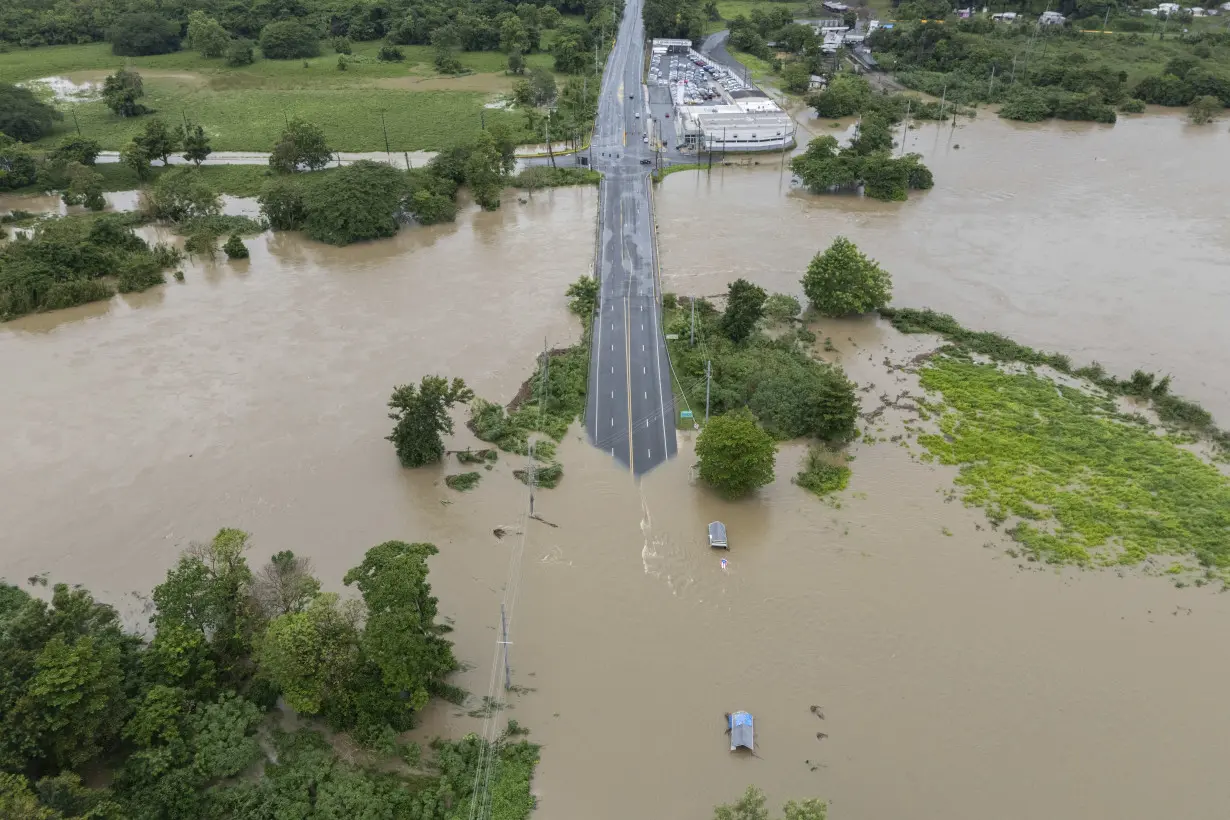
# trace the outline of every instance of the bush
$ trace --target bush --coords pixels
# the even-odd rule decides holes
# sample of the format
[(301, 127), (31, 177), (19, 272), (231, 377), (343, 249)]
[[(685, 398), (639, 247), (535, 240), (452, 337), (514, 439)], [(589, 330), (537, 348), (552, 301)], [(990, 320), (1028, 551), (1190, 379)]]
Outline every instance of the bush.
[(0, 190), (12, 190), (33, 184), (38, 179), (38, 165), (30, 150), (13, 139), (0, 132)]
[(186, 45), (190, 48), (197, 50), (204, 58), (215, 58), (223, 56), (230, 43), (231, 38), (229, 34), (214, 18), (208, 16), (203, 12), (198, 10), (189, 13), (188, 18)]
[(269, 159), (270, 166), (281, 173), (293, 173), (303, 166), (313, 171), (323, 168), (331, 161), (332, 152), (320, 127), (296, 117), (290, 120), (274, 147)]
[(404, 61), (405, 57), (404, 53), (401, 49), (391, 45), (384, 45), (378, 50), (377, 59), (382, 62), (400, 62)]
[(1224, 107), (1218, 98), (1210, 95), (1206, 95), (1198, 98), (1192, 102), (1189, 112), (1189, 120), (1194, 124), (1206, 124), (1213, 121), (1220, 114)]
[(825, 252), (815, 255), (802, 280), (803, 290), (813, 305), (822, 315), (837, 316), (867, 312), (886, 306), (891, 298), (892, 277), (874, 261), (861, 253), (855, 244), (840, 235)]
[(1119, 111), (1123, 113), (1143, 113), (1146, 109), (1146, 102), (1137, 98), (1129, 98), (1119, 105)]
[(97, 141), (76, 136), (70, 136), (62, 140), (58, 146), (49, 153), (48, 160), (54, 163), (69, 163), (76, 162), (86, 166), (93, 166), (101, 149)]
[(268, 59), (298, 59), (319, 56), (320, 46), (317, 35), (310, 27), (296, 20), (279, 20), (267, 24), (260, 32), (260, 47), (263, 55)]
[(307, 210), (304, 200), (303, 186), (295, 179), (273, 179), (266, 183), (258, 198), (262, 214), (274, 230), (300, 230), (306, 218)]
[(463, 492), (467, 491), (477, 486), (481, 479), (481, 474), (476, 472), (470, 472), (446, 476), (445, 483), (448, 488)]
[(249, 258), (249, 251), (238, 234), (232, 234), (223, 247), (223, 250), (229, 259), (245, 259)]
[(225, 51), (226, 64), (231, 67), (240, 67), (252, 64), (254, 60), (254, 47), (252, 41), (244, 38), (236, 38), (230, 42)]
[(128, 68), (124, 68), (105, 78), (102, 94), (105, 103), (113, 112), (122, 117), (137, 116), (146, 113), (148, 109), (136, 101), (144, 95), (142, 78), (138, 72)]
[(843, 465), (833, 465), (827, 461), (824, 451), (814, 447), (810, 449), (802, 470), (795, 476), (794, 483), (820, 496), (843, 489), (847, 486), (850, 475), (850, 469)]
[(152, 13), (130, 13), (118, 16), (108, 31), (108, 39), (112, 44), (112, 53), (119, 56), (142, 56), (171, 53), (178, 50), (180, 45), (180, 28), (178, 23)]
[(331, 45), (336, 54), (343, 55), (349, 55), (353, 53), (353, 48), (351, 40), (348, 37), (342, 36), (332, 38)]
[(776, 293), (769, 296), (764, 305), (763, 313), (774, 321), (783, 322), (797, 317), (801, 311), (801, 306), (799, 300), (790, 294)]

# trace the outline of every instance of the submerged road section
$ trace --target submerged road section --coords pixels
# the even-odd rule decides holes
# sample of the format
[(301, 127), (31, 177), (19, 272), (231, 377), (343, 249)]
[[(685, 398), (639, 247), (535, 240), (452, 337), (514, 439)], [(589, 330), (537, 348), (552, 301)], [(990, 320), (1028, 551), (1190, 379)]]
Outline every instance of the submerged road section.
[(657, 286), (653, 215), (649, 187), (650, 166), (641, 162), (654, 156), (645, 140), (648, 127), (642, 89), (643, 46), (642, 0), (628, 0), (603, 77), (592, 155), (595, 168), (605, 174), (600, 189), (596, 269), (600, 284), (599, 305), (594, 320), (586, 419), (590, 442), (627, 466), (638, 477), (676, 454), (675, 419), (669, 366), (661, 324), (661, 295)]

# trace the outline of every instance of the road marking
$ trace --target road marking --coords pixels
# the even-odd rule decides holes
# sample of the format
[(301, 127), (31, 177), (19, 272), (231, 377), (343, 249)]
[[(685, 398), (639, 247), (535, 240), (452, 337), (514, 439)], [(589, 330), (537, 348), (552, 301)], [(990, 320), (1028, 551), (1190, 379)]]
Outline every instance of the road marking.
[(646, 366), (643, 366), (643, 374), (647, 374), (647, 370)]
[[(614, 368), (615, 367), (611, 366), (611, 374), (614, 374)], [(612, 392), (612, 398), (614, 397)]]
[(642, 350), (644, 353), (645, 349), (646, 349), (644, 343), (642, 346)]
[(610, 426), (614, 427), (613, 426), (613, 417), (611, 417), (610, 422)]
[(610, 350), (613, 352), (614, 349), (613, 342), (610, 346)]
[[(635, 476), (633, 449), (633, 429), (631, 386), (631, 371), (626, 366), (626, 382), (627, 403), (629, 462), (630, 472)], [(625, 363), (630, 362), (630, 315), (627, 309), (630, 305), (628, 303), (628, 297), (625, 297), (625, 308), (624, 312), (625, 320)]]
[(613, 400), (614, 396), (614, 391), (611, 391), (611, 397)]
[(644, 329), (644, 325), (642, 322), (640, 329), (643, 333)]
[(647, 453), (649, 458), (652, 459), (652, 453), (651, 449), (647, 448)]
[(644, 394), (644, 399), (648, 400), (647, 399), (647, 391), (645, 391)]

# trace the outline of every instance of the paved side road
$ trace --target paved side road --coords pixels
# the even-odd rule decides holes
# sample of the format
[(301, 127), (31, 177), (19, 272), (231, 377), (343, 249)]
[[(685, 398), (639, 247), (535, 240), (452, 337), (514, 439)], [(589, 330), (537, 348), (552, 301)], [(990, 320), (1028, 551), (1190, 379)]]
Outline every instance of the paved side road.
[(660, 295), (655, 276), (654, 228), (649, 195), (649, 167), (640, 161), (654, 156), (644, 141), (647, 115), (641, 81), (643, 51), (642, 0), (629, 0), (603, 78), (593, 153), (594, 166), (604, 174), (599, 205), (600, 231), (596, 274), (600, 277), (599, 308), (594, 320), (586, 421), (589, 441), (629, 468), (638, 477), (677, 454), (674, 409), (667, 355), (661, 328)]

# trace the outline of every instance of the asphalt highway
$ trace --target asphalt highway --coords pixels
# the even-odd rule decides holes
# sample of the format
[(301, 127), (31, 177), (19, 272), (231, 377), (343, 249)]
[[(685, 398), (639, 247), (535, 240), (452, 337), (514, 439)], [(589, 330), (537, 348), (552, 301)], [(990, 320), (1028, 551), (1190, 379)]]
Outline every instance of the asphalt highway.
[(605, 175), (600, 190), (597, 274), (600, 278), (599, 307), (594, 319), (586, 420), (589, 440), (639, 477), (676, 454), (674, 406), (668, 360), (661, 325), (661, 298), (655, 277), (654, 225), (649, 193), (651, 165), (641, 165), (641, 159), (653, 159), (653, 153), (643, 140), (648, 126), (642, 86), (643, 48), (642, 0), (629, 0), (604, 72), (592, 153), (594, 167)]

